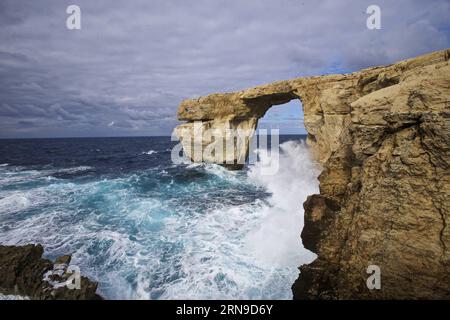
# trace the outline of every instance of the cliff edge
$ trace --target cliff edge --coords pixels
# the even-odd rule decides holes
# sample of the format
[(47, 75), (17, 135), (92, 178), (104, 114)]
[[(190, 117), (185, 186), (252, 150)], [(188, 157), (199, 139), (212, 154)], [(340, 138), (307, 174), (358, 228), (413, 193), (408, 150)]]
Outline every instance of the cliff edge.
[[(196, 143), (186, 138), (185, 131), (196, 135), (194, 125), (198, 122), (201, 128), (213, 128), (220, 132), (226, 129), (245, 129), (250, 137), (259, 120), (271, 106), (285, 103), (293, 99), (301, 99), (304, 111), (304, 121), (308, 134), (307, 141), (316, 160), (325, 168), (319, 177), (321, 194), (309, 196), (305, 204), (305, 225), (301, 235), (304, 246), (319, 256), (313, 263), (300, 267), (300, 275), (292, 288), (295, 299), (419, 299), (450, 299), (450, 229), (449, 225), (450, 199), (450, 51), (447, 49), (382, 67), (369, 68), (349, 74), (320, 76), (287, 80), (232, 93), (217, 94), (182, 101), (177, 118), (188, 122), (177, 127), (175, 131), (182, 142), (184, 151), (195, 161), (214, 162), (237, 169), (248, 154), (248, 143), (236, 145), (234, 156), (226, 162), (215, 154), (193, 155), (192, 151)], [(382, 288), (369, 290), (366, 284), (369, 265), (379, 266)], [(217, 143), (217, 139), (205, 136), (197, 147), (203, 150)], [(224, 142), (230, 139), (224, 135)]]

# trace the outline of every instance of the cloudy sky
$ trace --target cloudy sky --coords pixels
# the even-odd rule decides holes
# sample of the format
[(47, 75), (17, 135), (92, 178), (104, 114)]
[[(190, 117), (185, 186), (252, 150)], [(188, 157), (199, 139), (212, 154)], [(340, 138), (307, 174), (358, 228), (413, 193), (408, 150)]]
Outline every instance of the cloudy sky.
[[(303, 76), (352, 71), (366, 67), (388, 63), (436, 50), (450, 47), (450, 0), (347, 1), (325, 0), (142, 0), (111, 1), (73, 0), (0, 0), (0, 138), (21, 137), (117, 136), (140, 135), (169, 135), (176, 124), (176, 111), (181, 99), (217, 92), (231, 91), (279, 80)], [(273, 107), (264, 120), (264, 125), (284, 128), (286, 132), (302, 130), (300, 104), (292, 101), (288, 106)], [(67, 30), (66, 25), (66, 8), (73, 3), (81, 7), (81, 30)], [(367, 6), (377, 4), (381, 9), (382, 30), (367, 30)]]

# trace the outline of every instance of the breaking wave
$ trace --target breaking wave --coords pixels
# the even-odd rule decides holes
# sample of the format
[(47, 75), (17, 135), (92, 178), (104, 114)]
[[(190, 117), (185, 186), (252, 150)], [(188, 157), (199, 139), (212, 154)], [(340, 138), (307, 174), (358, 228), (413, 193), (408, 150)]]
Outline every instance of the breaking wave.
[(99, 174), (97, 168), (81, 166), (65, 169), (24, 170), (10, 167), (0, 172), (0, 244), (42, 243), (48, 258), (54, 258), (62, 254), (73, 253), (72, 263), (79, 266), (82, 273), (98, 281), (100, 294), (110, 299), (291, 299), (290, 287), (298, 274), (298, 265), (314, 260), (315, 255), (301, 247), (300, 235), (303, 219), (302, 204), (308, 195), (318, 191), (317, 171), (310, 158), (305, 143), (289, 141), (281, 145), (280, 168), (277, 174), (269, 176), (262, 174), (260, 162), (241, 172), (231, 172), (219, 166), (209, 164), (173, 165), (166, 159), (141, 170), (112, 175)]
[(146, 152), (142, 152), (142, 154), (149, 155), (151, 155), (156, 153), (158, 152), (154, 150), (150, 150)]

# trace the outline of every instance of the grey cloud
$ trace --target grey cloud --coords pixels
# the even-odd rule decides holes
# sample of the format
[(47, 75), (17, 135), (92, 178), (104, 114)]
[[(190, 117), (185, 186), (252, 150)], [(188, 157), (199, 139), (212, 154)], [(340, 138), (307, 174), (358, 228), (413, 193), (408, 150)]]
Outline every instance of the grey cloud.
[(32, 121), (28, 121), (20, 120), (22, 121), (18, 121), (17, 124), (20, 126), (27, 126), (25, 127), (33, 126), (34, 124), (34, 122)]
[[(78, 0), (82, 13), (82, 30), (70, 31), (65, 28), (66, 7), (74, 1), (47, 0), (1, 0), (0, 5), (0, 127), (0, 137), (35, 136), (162, 134), (169, 134), (176, 123), (176, 109), (182, 99), (214, 92), (236, 90), (277, 80), (324, 73), (353, 71), (360, 68), (387, 63), (431, 51), (449, 47), (450, 5), (447, 0), (438, 0), (427, 2), (417, 0), (377, 1), (382, 11), (382, 30), (371, 31), (366, 28), (366, 7), (374, 1), (347, 1), (324, 0), (320, 1), (270, 0), (198, 0), (194, 1), (138, 0), (132, 1)], [(18, 121), (30, 123), (26, 129)]]

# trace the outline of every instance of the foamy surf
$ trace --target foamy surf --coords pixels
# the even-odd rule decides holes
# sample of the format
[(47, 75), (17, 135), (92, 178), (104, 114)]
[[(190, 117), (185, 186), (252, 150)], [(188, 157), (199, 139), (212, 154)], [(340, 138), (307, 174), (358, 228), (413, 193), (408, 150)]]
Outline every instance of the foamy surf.
[(146, 152), (142, 152), (142, 154), (149, 155), (155, 154), (159, 152), (156, 151), (154, 150), (150, 150)]
[(30, 300), (30, 298), (26, 296), (14, 295), (5, 295), (0, 293), (0, 300)]
[(247, 244), (259, 259), (271, 266), (297, 266), (304, 263), (309, 263), (315, 258), (314, 254), (302, 247), (299, 236), (303, 226), (303, 209), (302, 205), (307, 196), (319, 192), (317, 178), (319, 170), (310, 157), (305, 143), (290, 141), (280, 145), (281, 151), (279, 157), (279, 171), (274, 175), (263, 175), (260, 161), (251, 168), (248, 174), (250, 180), (264, 187), (271, 195), (268, 200), (269, 205), (261, 209), (261, 215), (258, 225), (250, 231), (246, 238)]
[[(82, 273), (99, 282), (99, 293), (110, 299), (288, 299), (292, 297), (290, 287), (298, 274), (298, 266), (313, 259), (314, 255), (302, 248), (300, 238), (302, 223), (302, 203), (308, 194), (317, 192), (316, 171), (303, 144), (289, 142), (282, 144), (279, 172), (273, 176), (262, 175), (257, 164), (246, 171), (231, 172), (220, 166), (204, 164), (172, 164), (168, 153), (166, 162), (153, 164), (141, 157), (146, 168), (121, 174), (100, 174), (101, 169), (94, 167), (74, 166), (66, 169), (20, 170), (8, 167), (0, 173), (0, 179), (11, 179), (0, 185), (0, 243), (7, 244), (41, 243), (46, 249), (45, 255), (50, 258), (69, 253), (73, 254), (72, 262), (80, 267)], [(62, 173), (72, 173), (68, 178), (62, 178)], [(74, 170), (88, 175), (72, 174)]]

